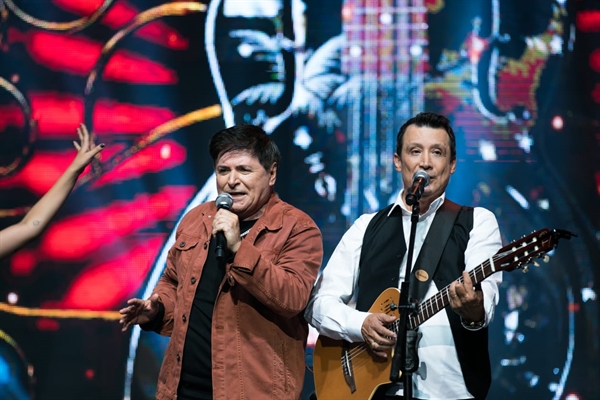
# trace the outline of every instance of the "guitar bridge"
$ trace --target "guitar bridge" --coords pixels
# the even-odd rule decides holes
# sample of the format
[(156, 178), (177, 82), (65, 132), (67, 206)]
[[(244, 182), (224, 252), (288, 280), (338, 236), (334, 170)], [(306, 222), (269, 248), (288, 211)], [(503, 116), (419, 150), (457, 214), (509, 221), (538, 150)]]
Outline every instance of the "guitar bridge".
[(343, 342), (341, 358), (342, 368), (345, 380), (350, 389), (351, 393), (354, 393), (356, 390), (356, 385), (353, 371), (352, 367), (352, 363), (350, 355), (348, 342), (345, 341)]

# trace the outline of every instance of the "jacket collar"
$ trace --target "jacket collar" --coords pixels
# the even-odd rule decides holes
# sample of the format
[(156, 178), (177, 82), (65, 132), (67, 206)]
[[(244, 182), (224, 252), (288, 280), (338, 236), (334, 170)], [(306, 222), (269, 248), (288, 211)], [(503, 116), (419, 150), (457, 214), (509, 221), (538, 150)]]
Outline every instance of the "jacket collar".
[(283, 225), (283, 202), (279, 198), (277, 194), (273, 191), (272, 191), (263, 215), (258, 219), (256, 225), (260, 228), (256, 231), (262, 230), (262, 226), (271, 231), (275, 231), (281, 229)]

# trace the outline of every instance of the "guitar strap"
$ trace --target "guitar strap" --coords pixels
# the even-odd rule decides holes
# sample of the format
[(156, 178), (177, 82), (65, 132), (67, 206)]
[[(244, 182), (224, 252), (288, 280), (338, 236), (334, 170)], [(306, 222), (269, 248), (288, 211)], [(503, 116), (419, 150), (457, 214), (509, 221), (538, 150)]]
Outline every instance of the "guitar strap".
[(429, 287), (457, 218), (462, 208), (461, 206), (445, 198), (445, 201), (437, 212), (432, 223), (414, 266), (411, 276), (410, 289), (410, 298), (422, 301)]

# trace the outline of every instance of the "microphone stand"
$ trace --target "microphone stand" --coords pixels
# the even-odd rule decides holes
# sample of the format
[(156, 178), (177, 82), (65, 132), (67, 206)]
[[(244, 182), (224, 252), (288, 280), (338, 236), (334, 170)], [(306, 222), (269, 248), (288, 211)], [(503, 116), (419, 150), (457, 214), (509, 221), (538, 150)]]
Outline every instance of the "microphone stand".
[(390, 380), (395, 383), (399, 381), (401, 371), (402, 373), (405, 400), (412, 400), (412, 373), (417, 370), (419, 364), (416, 346), (417, 344), (417, 331), (409, 330), (409, 311), (411, 315), (417, 313), (417, 303), (414, 299), (410, 298), (410, 280), (415, 239), (416, 235), (416, 229), (419, 218), (420, 209), (418, 200), (417, 198), (412, 206), (411, 227), (404, 281), (401, 283), (399, 305), (400, 315), (397, 340), (391, 364)]

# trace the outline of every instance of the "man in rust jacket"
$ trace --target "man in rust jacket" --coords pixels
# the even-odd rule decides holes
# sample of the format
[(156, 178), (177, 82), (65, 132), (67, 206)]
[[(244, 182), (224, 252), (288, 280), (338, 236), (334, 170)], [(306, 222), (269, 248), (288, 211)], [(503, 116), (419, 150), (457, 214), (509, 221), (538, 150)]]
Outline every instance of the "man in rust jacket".
[[(166, 269), (151, 296), (147, 300), (131, 299), (121, 311), (123, 330), (133, 324), (140, 324), (143, 329), (152, 330), (171, 337), (161, 368), (156, 395), (158, 400), (217, 399), (225, 400), (300, 399), (304, 375), (304, 356), (308, 327), (302, 315), (318, 273), (323, 255), (321, 233), (312, 219), (300, 210), (280, 200), (273, 191), (280, 154), (275, 144), (263, 130), (251, 125), (238, 125), (216, 133), (210, 141), (209, 150), (214, 162), (219, 199), (226, 199), (230, 194), (232, 202), (217, 208), (217, 202), (207, 202), (193, 209), (184, 216), (177, 229), (175, 245), (169, 251)], [(216, 257), (216, 251), (221, 245), (226, 246), (223, 257)]]

